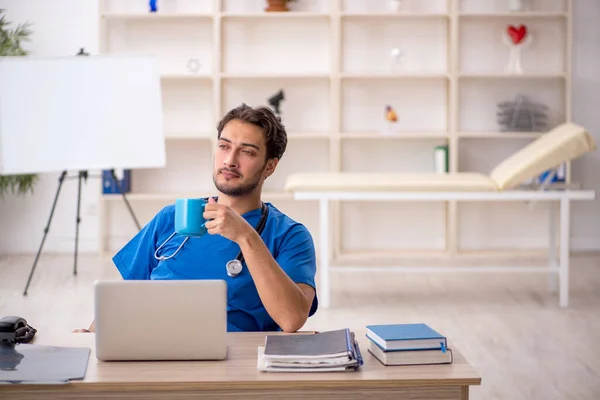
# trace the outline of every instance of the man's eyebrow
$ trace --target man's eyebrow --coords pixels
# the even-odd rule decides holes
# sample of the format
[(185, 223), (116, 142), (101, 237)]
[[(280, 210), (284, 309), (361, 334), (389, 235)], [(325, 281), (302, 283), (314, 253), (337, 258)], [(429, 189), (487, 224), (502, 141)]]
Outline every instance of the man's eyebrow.
[[(242, 146), (248, 147), (252, 147), (258, 150), (260, 150), (260, 149), (257, 145), (250, 143), (242, 143), (241, 142)], [(229, 143), (232, 143), (232, 141), (228, 139), (222, 137), (218, 140), (222, 140)]]

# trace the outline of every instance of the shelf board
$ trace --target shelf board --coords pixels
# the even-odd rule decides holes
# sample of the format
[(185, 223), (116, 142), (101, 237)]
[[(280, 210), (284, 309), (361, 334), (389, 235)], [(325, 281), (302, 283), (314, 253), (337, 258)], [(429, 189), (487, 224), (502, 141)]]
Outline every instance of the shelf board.
[(464, 12), (458, 13), (459, 17), (466, 18), (516, 18), (514, 17), (523, 18), (560, 18), (567, 17), (567, 13), (561, 12), (554, 12), (532, 11), (526, 11), (524, 12), (512, 12), (490, 13), (478, 13)]
[(561, 73), (526, 73), (522, 74), (502, 73), (461, 73), (458, 78), (465, 79), (565, 79), (567, 74)]
[[(181, 140), (198, 140), (209, 141), (215, 139), (216, 141), (216, 132), (213, 137), (210, 133), (204, 132), (200, 132), (180, 133), (172, 132), (165, 134), (165, 139), (170, 141)], [(287, 135), (289, 139), (329, 139), (331, 136), (331, 134), (327, 132), (288, 132)]]
[(212, 75), (201, 73), (197, 74), (191, 73), (166, 73), (160, 75), (161, 79), (166, 80), (210, 80), (213, 78)]
[[(216, 15), (209, 12), (184, 13), (170, 12), (125, 13), (115, 12), (104, 12), (100, 15), (105, 19), (116, 20), (143, 20), (192, 19), (211, 19)], [(272, 18), (276, 19), (283, 18), (330, 18), (332, 14), (317, 12), (291, 12), (259, 12), (251, 13), (223, 12), (215, 14), (223, 18)], [(543, 12), (534, 11), (530, 12), (512, 12), (490, 13), (480, 13), (462, 12), (457, 15), (463, 18), (512, 18), (516, 17), (529, 18), (565, 18), (569, 15), (564, 12)], [(341, 18), (408, 18), (412, 19), (419, 18), (450, 18), (450, 13), (421, 13), (407, 12), (403, 13), (381, 12), (368, 12), (364, 13), (356, 12), (340, 12)]]
[(305, 133), (299, 132), (288, 132), (287, 135), (289, 139), (329, 139), (331, 136), (331, 134), (327, 132), (309, 132)]
[[(198, 198), (212, 196), (216, 195), (216, 189), (211, 191), (185, 192), (162, 193), (158, 192), (136, 193), (127, 193), (126, 196), (129, 201), (173, 201), (178, 198)], [(262, 199), (266, 201), (279, 200), (293, 199), (292, 193), (290, 193), (283, 191), (264, 191), (262, 194)], [(102, 194), (103, 199), (110, 201), (122, 201), (122, 194)]]
[(459, 132), (458, 135), (459, 138), (480, 138), (501, 139), (505, 138), (510, 139), (528, 139), (537, 138), (541, 136), (547, 132), (493, 132)]
[[(145, 193), (127, 193), (126, 196), (129, 201), (173, 201), (178, 198), (195, 198), (206, 197), (215, 194), (207, 192), (188, 192), (166, 193), (149, 192)], [(104, 194), (103, 192), (102, 196), (105, 200), (112, 201), (118, 201), (122, 199), (122, 195), (117, 193), (113, 194)]]
[(170, 20), (193, 19), (211, 19), (213, 15), (210, 13), (174, 13), (162, 12), (150, 13), (152, 12), (144, 13), (120, 13), (106, 12), (101, 14), (102, 18), (109, 20), (121, 20), (125, 21), (148, 20)]
[(360, 79), (364, 80), (383, 79), (448, 79), (450, 74), (444, 73), (427, 73), (395, 72), (344, 72), (339, 75), (343, 79)]
[[(397, 73), (375, 72), (347, 72), (338, 74), (341, 79), (359, 79), (363, 80), (384, 79), (448, 79), (450, 74), (444, 73)], [(333, 75), (329, 73), (302, 73), (221, 73), (221, 79), (328, 79)]]
[(224, 79), (330, 79), (330, 73), (303, 73), (299, 72), (297, 73), (221, 73), (221, 78)]
[(449, 137), (447, 132), (397, 132), (389, 134), (382, 132), (358, 132), (354, 133), (342, 133), (340, 137), (343, 139), (381, 140), (392, 139), (390, 140), (401, 139), (446, 139)]
[(425, 13), (403, 12), (369, 12), (365, 13), (353, 12), (341, 12), (340, 15), (343, 18), (449, 18), (451, 14), (447, 13)]
[(224, 12), (220, 13), (222, 18), (271, 18), (275, 19), (282, 18), (286, 19), (289, 18), (329, 18), (330, 14), (326, 13), (312, 12), (299, 12), (290, 11), (288, 12), (260, 12), (248, 13), (228, 12)]
[[(209, 133), (203, 132), (178, 133), (177, 133), (173, 132), (174, 133), (165, 133), (165, 140), (173, 141), (182, 140), (196, 140), (209, 141), (213, 139)], [(215, 137), (216, 139), (216, 134)]]

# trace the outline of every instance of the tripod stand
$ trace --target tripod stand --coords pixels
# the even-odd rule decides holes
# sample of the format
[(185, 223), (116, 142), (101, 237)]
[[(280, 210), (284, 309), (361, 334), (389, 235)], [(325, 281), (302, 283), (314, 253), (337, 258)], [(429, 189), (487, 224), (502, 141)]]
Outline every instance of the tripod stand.
[[(78, 244), (79, 238), (79, 225), (81, 220), (80, 216), (81, 194), (82, 179), (87, 182), (88, 176), (88, 171), (79, 171), (78, 175), (73, 177), (67, 177), (67, 172), (66, 170), (61, 173), (59, 178), (59, 182), (47, 224), (44, 230), (44, 234), (28, 279), (23, 295), (26, 295), (37, 264), (49, 230), (57, 202), (63, 183), (65, 179), (78, 179), (77, 209), (76, 210), (76, 229), (74, 255), (74, 265), (73, 274), (77, 275)], [(141, 227), (130, 205), (113, 169), (111, 171), (112, 178), (114, 179), (132, 217), (138, 229), (141, 230)]]

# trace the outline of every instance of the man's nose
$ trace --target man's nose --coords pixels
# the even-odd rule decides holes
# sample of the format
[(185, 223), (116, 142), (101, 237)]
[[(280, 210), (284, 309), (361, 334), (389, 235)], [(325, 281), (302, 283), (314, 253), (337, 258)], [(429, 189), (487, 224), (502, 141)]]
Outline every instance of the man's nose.
[(237, 157), (235, 152), (230, 152), (228, 156), (226, 157), (224, 161), (224, 165), (231, 168), (232, 167), (237, 167)]

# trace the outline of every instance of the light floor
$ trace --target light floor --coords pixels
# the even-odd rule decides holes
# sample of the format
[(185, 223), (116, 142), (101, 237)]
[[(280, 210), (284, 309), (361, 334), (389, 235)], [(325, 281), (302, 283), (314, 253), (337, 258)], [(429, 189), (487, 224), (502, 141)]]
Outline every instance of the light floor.
[[(372, 272), (332, 273), (332, 305), (330, 309), (320, 309), (303, 329), (325, 330), (341, 328), (363, 329), (366, 324), (425, 322), (444, 334), (482, 376), (482, 386), (472, 388), (471, 398), (479, 400), (519, 399), (600, 399), (600, 256), (573, 256), (572, 261), (570, 308), (558, 309), (557, 295), (548, 292), (546, 276), (535, 274), (494, 273), (484, 274), (413, 274)], [(67, 331), (88, 326), (92, 318), (92, 284), (95, 279), (119, 278), (109, 259), (88, 255), (80, 256), (78, 276), (74, 277), (72, 255), (42, 255), (27, 297), (22, 294), (33, 260), (33, 256), (0, 257), (0, 316), (20, 314), (40, 331)]]

